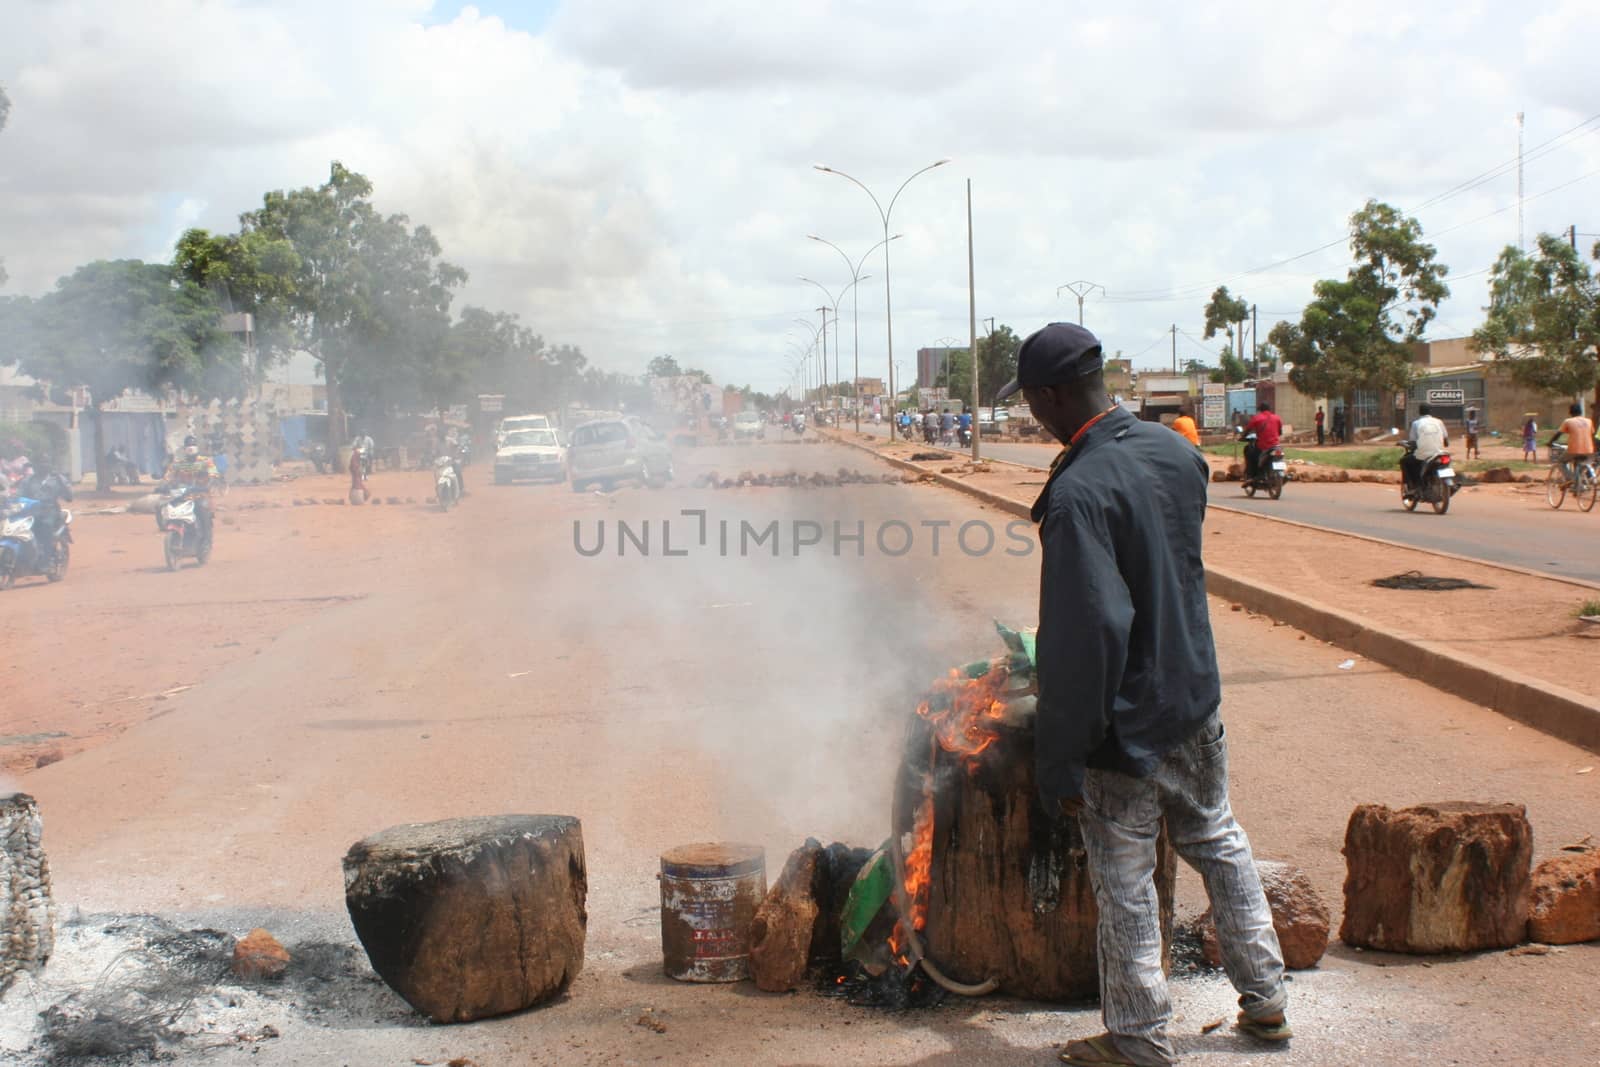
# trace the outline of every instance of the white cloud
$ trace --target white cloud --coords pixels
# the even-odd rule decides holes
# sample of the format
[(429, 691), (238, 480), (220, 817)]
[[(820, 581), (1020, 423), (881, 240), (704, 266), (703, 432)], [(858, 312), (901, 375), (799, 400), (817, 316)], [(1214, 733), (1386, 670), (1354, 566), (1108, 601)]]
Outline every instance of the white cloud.
[[(882, 236), (878, 217), (861, 191), (809, 167), (819, 160), (854, 173), (883, 195), (919, 165), (948, 154), (957, 162), (916, 180), (894, 210), (895, 351), (909, 367), (915, 346), (966, 331), (964, 177), (974, 179), (980, 311), (1024, 330), (1076, 311), (1054, 288), (1080, 276), (1105, 284), (1109, 297), (1091, 299), (1089, 321), (1115, 349), (1147, 349), (1173, 321), (1196, 335), (1204, 297), (1217, 282), (1338, 238), (1345, 217), (1370, 195), (1410, 207), (1512, 156), (1515, 111), (1527, 111), (1530, 148), (1589, 116), (1598, 79), (1580, 49), (1600, 27), (1593, 5), (1569, 2), (1524, 19), (1503, 5), (1150, 5), (1109, 9), (1016, 3), (825, 4), (785, 10), (749, 3), (586, 2), (567, 6), (537, 35), (483, 6), (443, 19), (418, 0), (277, 3), (0, 0), (0, 76), (15, 104), (0, 144), (0, 248), (15, 289), (38, 291), (89, 258), (150, 254), (191, 222), (226, 229), (268, 189), (320, 182), (334, 157), (372, 177), (381, 206), (429, 224), (472, 277), (462, 300), (518, 311), (550, 340), (579, 342), (596, 362), (635, 370), (663, 350), (728, 380), (781, 387), (784, 343), (819, 295), (795, 276), (843, 285), (838, 257), (803, 236), (815, 231), (859, 253)], [(1343, 268), (1340, 248), (1231, 283), (1263, 308), (1263, 326), (1304, 303), (1312, 280)], [(1482, 268), (1515, 232), (1514, 210), (1440, 235), (1441, 257), (1460, 272)], [(1530, 195), (1600, 167), (1600, 135), (1585, 135), (1528, 165)], [(1467, 222), (1511, 203), (1515, 179), (1504, 177), (1422, 211), (1430, 233)], [(1528, 203), (1528, 232), (1580, 222), (1600, 179)], [(862, 293), (863, 371), (883, 373), (881, 257)], [(1443, 320), (1470, 329), (1482, 291), (1482, 277), (1463, 279)]]

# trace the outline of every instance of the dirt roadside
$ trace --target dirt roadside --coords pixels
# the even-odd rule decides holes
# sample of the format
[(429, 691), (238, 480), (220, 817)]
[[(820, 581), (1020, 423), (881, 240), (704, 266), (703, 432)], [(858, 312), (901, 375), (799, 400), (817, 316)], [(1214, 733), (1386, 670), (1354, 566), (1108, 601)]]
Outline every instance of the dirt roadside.
[[(1206, 557), (1314, 601), (1336, 605), (1381, 627), (1444, 643), (1472, 656), (1600, 699), (1600, 674), (1583, 669), (1600, 636), (1600, 629), (1575, 617), (1582, 605), (1600, 594), (1558, 579), (1540, 577), (1514, 570), (1214, 508), (1206, 518)], [(1044, 472), (998, 462), (977, 465), (954, 458), (914, 464), (921, 470), (938, 473), (1025, 506), (1031, 504), (1046, 481)], [(1473, 506), (1512, 512), (1526, 509), (1532, 496), (1543, 498), (1543, 486), (1511, 484), (1473, 487)], [(1431, 576), (1463, 579), (1483, 588), (1427, 591), (1375, 587), (1373, 581), (1414, 571)], [(906, 444), (886, 445), (882, 439), (848, 434), (857, 443), (904, 462), (923, 450)], [(1381, 494), (1392, 490), (1358, 483), (1347, 488), (1351, 494)]]
[(141, 494), (130, 488), (80, 497), (73, 505), (76, 536), (69, 575), (59, 586), (30, 578), (0, 596), (0, 645), (8, 652), (0, 672), (4, 711), (0, 718), (0, 772), (17, 774), (91, 748), (141, 721), (161, 715), (171, 699), (202, 680), (263, 651), (281, 632), (342, 601), (366, 595), (394, 564), (374, 547), (383, 540), (406, 537), (429, 510), (430, 476), (425, 472), (391, 472), (376, 476), (374, 489), (401, 502), (356, 508), (344, 504), (347, 476), (314, 474), (256, 487), (235, 487), (217, 502), (216, 551), (208, 566), (167, 573), (152, 516), (122, 511)]

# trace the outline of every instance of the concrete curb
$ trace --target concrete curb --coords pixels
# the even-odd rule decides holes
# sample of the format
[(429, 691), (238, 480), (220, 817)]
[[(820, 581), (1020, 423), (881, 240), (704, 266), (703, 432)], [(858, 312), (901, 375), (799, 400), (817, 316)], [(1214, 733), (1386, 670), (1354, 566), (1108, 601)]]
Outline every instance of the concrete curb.
[[(1503, 667), (1489, 667), (1467, 660), (1445, 646), (1381, 626), (1358, 615), (1279, 591), (1221, 567), (1207, 566), (1206, 585), (1211, 594), (1277, 620), (1451, 694), (1500, 713), (1560, 739), (1600, 753), (1600, 704), (1586, 695)], [(1030, 506), (883, 454), (865, 445), (832, 437), (836, 442), (869, 452), (898, 469), (930, 475), (935, 482), (1019, 517), (1030, 518)]]

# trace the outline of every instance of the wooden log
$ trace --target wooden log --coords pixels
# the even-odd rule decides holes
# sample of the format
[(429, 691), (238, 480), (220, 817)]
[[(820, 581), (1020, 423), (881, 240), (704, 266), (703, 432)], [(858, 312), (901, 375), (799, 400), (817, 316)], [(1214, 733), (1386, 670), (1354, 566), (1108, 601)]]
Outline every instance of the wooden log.
[(586, 927), (586, 871), (580, 822), (569, 816), (505, 815), (396, 826), (353, 845), (344, 860), (347, 905), (355, 931), (379, 976), (419, 1011), (440, 1022), (460, 1022), (517, 1011), (548, 1000), (565, 990), (582, 968)]
[[(919, 718), (908, 731), (906, 754), (897, 785), (895, 831), (911, 834), (922, 791), (922, 773), (933, 748), (934, 799), (929, 904), (922, 940), (925, 951), (950, 978), (973, 985), (994, 977), (1001, 993), (1043, 1001), (1068, 1001), (1097, 995), (1097, 912), (1077, 819), (1053, 819), (1044, 814), (1035, 783), (1032, 720), (1000, 727), (996, 739), (972, 761), (932, 745), (932, 727)], [(1157, 847), (1156, 882), (1164, 947), (1164, 966), (1170, 969), (1176, 860), (1163, 828)]]
[(797, 988), (804, 978), (810, 959), (815, 932), (822, 908), (818, 898), (825, 894), (826, 855), (819, 841), (810, 839), (790, 855), (779, 877), (755, 912), (750, 935), (750, 973), (758, 988), (770, 992), (787, 992)]
[(1349, 945), (1405, 953), (1444, 953), (1508, 947), (1522, 942), (1527, 927), (1531, 889), (1532, 832), (1522, 805), (1453, 802), (1393, 810), (1381, 805), (1358, 805), (1349, 820), (1343, 852), (1346, 858), (1345, 911), (1339, 937)]
[(42, 847), (42, 821), (36, 801), (26, 793), (0, 794), (0, 993), (4, 992), (19, 972), (36, 970), (45, 964), (53, 952), (55, 907), (52, 895), (49, 864)]

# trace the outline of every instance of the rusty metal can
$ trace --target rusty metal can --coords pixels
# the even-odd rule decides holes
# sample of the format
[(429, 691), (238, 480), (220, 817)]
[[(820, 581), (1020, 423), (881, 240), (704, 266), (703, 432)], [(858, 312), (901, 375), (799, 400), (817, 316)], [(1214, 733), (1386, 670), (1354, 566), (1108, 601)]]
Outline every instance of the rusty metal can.
[(764, 850), (757, 846), (721, 843), (699, 843), (674, 848), (661, 855), (661, 927), (665, 974), (675, 979), (693, 982), (736, 982), (749, 976), (750, 933), (755, 911), (766, 895)]

